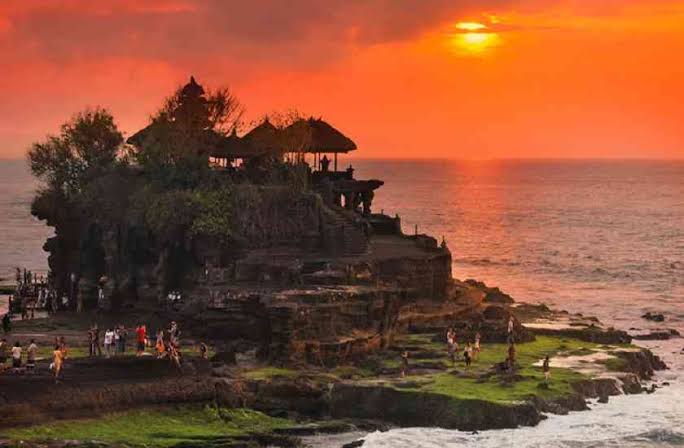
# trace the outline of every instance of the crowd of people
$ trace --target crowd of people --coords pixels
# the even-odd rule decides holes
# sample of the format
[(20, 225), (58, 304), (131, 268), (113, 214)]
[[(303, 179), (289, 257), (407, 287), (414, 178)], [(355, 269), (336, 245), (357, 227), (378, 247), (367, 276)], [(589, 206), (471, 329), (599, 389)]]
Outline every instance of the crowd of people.
[[(35, 339), (30, 339), (30, 342), (24, 347), (18, 339), (12, 346), (5, 337), (0, 340), (0, 373), (10, 369), (14, 373), (26, 373), (30, 374), (35, 372), (38, 352), (38, 346)], [(64, 337), (56, 337), (54, 343), (54, 350), (52, 353), (52, 362), (49, 367), (53, 374), (55, 381), (58, 381), (61, 373), (63, 362), (67, 358), (68, 350), (66, 341)], [(10, 359), (12, 364), (7, 364)]]
[[(138, 324), (134, 330), (136, 345), (136, 356), (154, 355), (158, 358), (168, 358), (176, 368), (181, 368), (180, 339), (181, 332), (177, 322), (172, 321), (167, 329), (159, 329), (156, 333), (156, 338), (153, 345), (148, 333), (146, 324)], [(88, 331), (89, 356), (104, 356), (108, 358), (126, 353), (129, 331), (121, 324), (107, 328), (101, 338), (99, 326), (95, 323)], [(200, 344), (199, 348), (201, 356), (206, 356), (206, 345)], [(151, 353), (147, 353), (149, 348), (153, 349)]]

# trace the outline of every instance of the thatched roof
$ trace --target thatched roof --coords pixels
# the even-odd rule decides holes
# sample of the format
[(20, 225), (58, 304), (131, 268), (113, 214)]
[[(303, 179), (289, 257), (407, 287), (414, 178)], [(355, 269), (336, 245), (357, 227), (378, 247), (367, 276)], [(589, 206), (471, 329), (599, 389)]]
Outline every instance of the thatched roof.
[(310, 119), (300, 119), (284, 129), (287, 140), (296, 145), (300, 151), (311, 153), (347, 153), (357, 149), (356, 144), (349, 138), (336, 129), (328, 123), (321, 119), (308, 118)]
[(277, 128), (266, 118), (263, 122), (243, 136), (243, 140), (256, 151), (262, 154), (265, 153), (279, 153), (285, 151), (282, 131)]
[(267, 152), (259, 148), (257, 148), (249, 144), (245, 139), (238, 136), (234, 128), (232, 132), (229, 136), (222, 136), (216, 141), (211, 153), (211, 156), (217, 158), (226, 158), (230, 159), (235, 158), (245, 158), (259, 156)]
[[(158, 140), (165, 138), (182, 136), (183, 132), (176, 127), (171, 122), (159, 121), (154, 121), (147, 126), (134, 134), (126, 140), (127, 143), (138, 147), (148, 144), (154, 143), (155, 139)], [(206, 146), (211, 147), (216, 142), (225, 137), (211, 130), (204, 130), (195, 137), (200, 146)]]

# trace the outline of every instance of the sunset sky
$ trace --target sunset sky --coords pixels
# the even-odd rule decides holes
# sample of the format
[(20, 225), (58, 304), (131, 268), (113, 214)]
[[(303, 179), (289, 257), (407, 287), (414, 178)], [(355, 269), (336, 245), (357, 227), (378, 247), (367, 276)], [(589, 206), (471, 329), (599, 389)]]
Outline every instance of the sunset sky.
[(294, 108), (311, 115), (323, 117), (355, 140), (363, 157), (510, 158), (684, 158), (684, 1), (650, 0), (325, 0), (163, 0), (143, 2), (135, 0), (63, 1), (1, 0), (0, 5), (0, 50), (2, 54), (0, 90), (0, 157), (21, 157), (31, 142), (58, 131), (59, 124), (84, 107), (99, 105), (110, 109), (127, 136), (145, 125), (149, 116), (173, 90), (192, 75), (207, 86), (230, 86), (246, 107), (248, 120), (272, 111)]

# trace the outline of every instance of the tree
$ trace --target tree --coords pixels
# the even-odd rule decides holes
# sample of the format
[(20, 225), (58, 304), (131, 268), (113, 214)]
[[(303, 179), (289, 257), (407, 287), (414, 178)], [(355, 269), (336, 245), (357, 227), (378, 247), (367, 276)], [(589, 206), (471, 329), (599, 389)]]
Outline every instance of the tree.
[(111, 114), (106, 109), (97, 108), (86, 110), (76, 115), (68, 122), (62, 125), (59, 136), (48, 136), (44, 142), (34, 143), (28, 153), (29, 166), (33, 174), (45, 182), (48, 189), (59, 192), (68, 198), (80, 194), (91, 179), (100, 176), (114, 164), (123, 142), (123, 136), (117, 127)]
[(244, 109), (235, 95), (227, 87), (208, 92), (191, 77), (190, 82), (184, 86), (177, 89), (175, 93), (165, 100), (164, 104), (152, 118), (149, 126), (129, 139), (136, 147), (134, 154), (137, 161), (151, 177), (160, 180), (164, 186), (175, 188), (193, 188), (209, 173), (208, 161), (209, 153), (223, 135), (240, 125)]

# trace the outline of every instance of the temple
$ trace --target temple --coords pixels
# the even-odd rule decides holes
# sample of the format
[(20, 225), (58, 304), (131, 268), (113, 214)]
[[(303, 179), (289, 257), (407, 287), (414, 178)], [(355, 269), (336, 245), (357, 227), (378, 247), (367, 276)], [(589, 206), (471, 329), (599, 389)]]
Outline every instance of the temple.
[[(119, 222), (84, 222), (87, 232), (71, 236), (67, 226), (45, 245), (58, 288), (75, 287), (79, 309), (162, 309), (193, 328), (193, 333), (217, 344), (240, 341), (255, 348), (260, 358), (283, 363), (301, 361), (334, 365), (389, 345), (396, 331), (408, 325), (426, 311), (451, 306), (455, 292), (451, 272), (451, 254), (445, 243), (426, 235), (402, 233), (400, 217), (373, 212), (373, 199), (383, 180), (357, 179), (352, 165), (342, 165), (341, 157), (358, 149), (352, 140), (320, 118), (299, 119), (281, 128), (266, 119), (244, 134), (218, 132), (200, 117), (208, 117), (204, 89), (193, 79), (181, 89), (175, 108), (126, 140), (138, 152), (161, 147), (165, 156), (173, 156), (175, 150), (190, 153), (218, 179), (229, 179), (213, 200), (221, 202), (219, 216), (212, 215), (210, 224), (230, 228), (230, 244), (220, 244), (215, 236), (185, 231), (163, 240), (154, 228), (144, 228), (123, 211)], [(121, 186), (128, 189), (144, 183), (145, 174), (139, 166)], [(77, 286), (69, 282), (69, 268), (74, 270)]]

